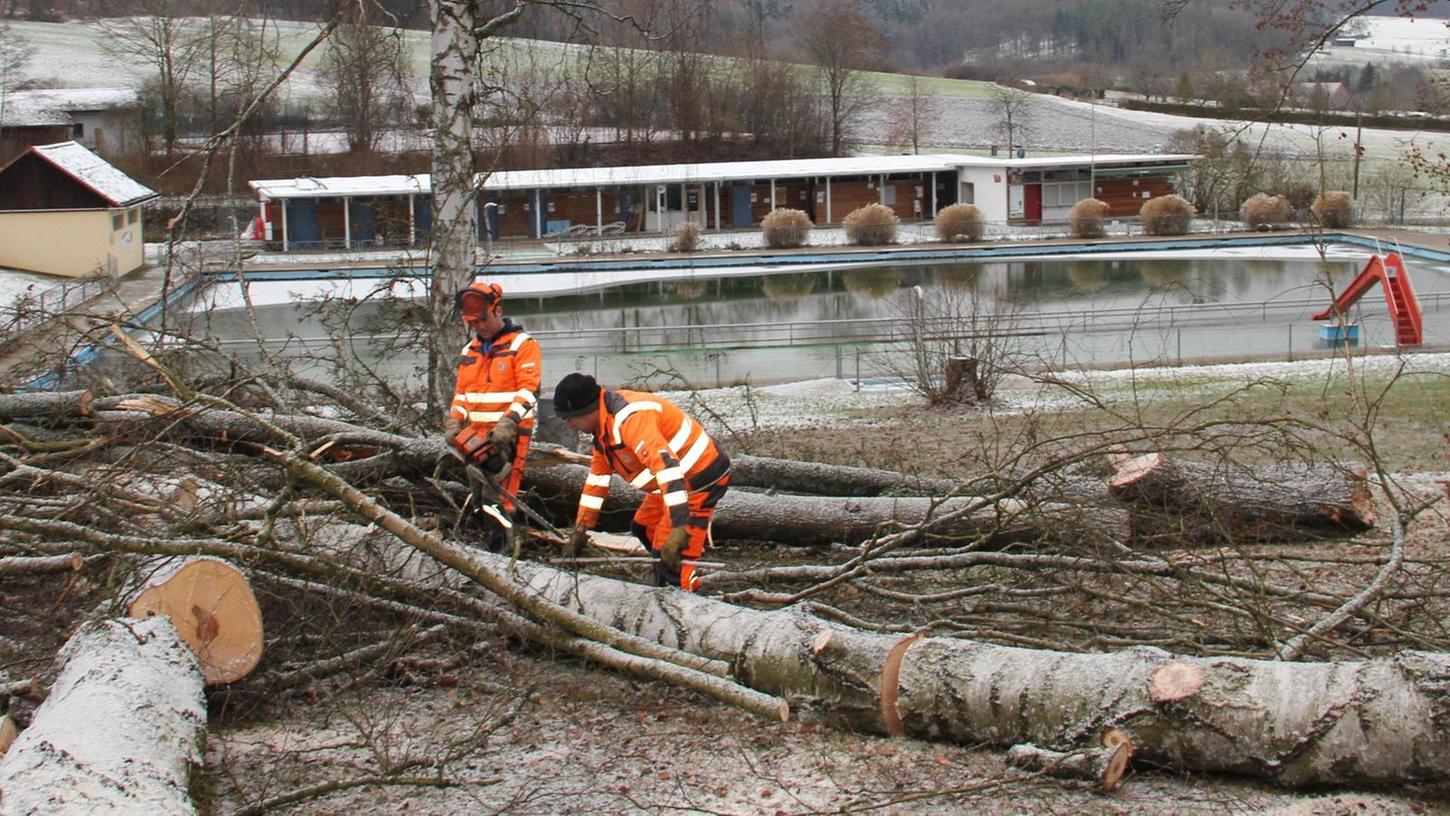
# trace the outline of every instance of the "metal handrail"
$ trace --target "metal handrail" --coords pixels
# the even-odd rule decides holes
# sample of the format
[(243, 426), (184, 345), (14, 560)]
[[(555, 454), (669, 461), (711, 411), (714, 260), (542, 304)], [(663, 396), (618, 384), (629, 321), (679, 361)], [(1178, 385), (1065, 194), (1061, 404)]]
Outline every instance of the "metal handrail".
[[(1046, 312), (1024, 312), (1007, 318), (985, 315), (974, 324), (971, 318), (937, 317), (915, 322), (898, 317), (838, 318), (807, 321), (749, 322), (544, 329), (529, 331), (553, 352), (604, 350), (615, 352), (642, 352), (672, 349), (725, 349), (744, 346), (758, 348), (889, 342), (912, 339), (919, 330), (935, 339), (962, 339), (989, 334), (996, 336), (1030, 336), (1078, 331), (1092, 333), (1139, 329), (1199, 326), (1223, 322), (1226, 315), (1240, 323), (1266, 324), (1305, 313), (1321, 304), (1306, 299), (1297, 303), (1278, 300), (1177, 304), (1148, 307), (1115, 307), (1086, 311), (1065, 309)], [(1450, 291), (1421, 296), (1422, 307), (1433, 305), (1437, 309), (1450, 302)], [(268, 339), (268, 343), (330, 343), (326, 337)], [(364, 342), (389, 338), (391, 333), (352, 334), (352, 340)], [(254, 344), (254, 339), (221, 341), (220, 345)]]
[(8, 317), (8, 320), (0, 320), (0, 343), (6, 342), (64, 312), (69, 308), (89, 301), (113, 288), (116, 282), (114, 277), (104, 275), (53, 286), (36, 293), (23, 295), (0, 309), (0, 317)]

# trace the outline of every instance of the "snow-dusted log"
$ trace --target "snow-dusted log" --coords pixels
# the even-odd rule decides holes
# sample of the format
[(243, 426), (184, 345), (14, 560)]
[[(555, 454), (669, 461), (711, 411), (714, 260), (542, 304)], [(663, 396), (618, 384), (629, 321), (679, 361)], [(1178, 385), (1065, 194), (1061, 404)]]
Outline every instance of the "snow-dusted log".
[[(794, 544), (859, 543), (878, 533), (923, 524), (931, 519), (930, 536), (941, 539), (965, 539), (985, 536), (994, 544), (1047, 537), (1080, 539), (1094, 531), (1114, 538), (1126, 534), (1125, 513), (1111, 508), (1082, 509), (1058, 504), (1032, 506), (1011, 499), (976, 507), (982, 500), (970, 496), (942, 500), (926, 497), (845, 497), (769, 494), (732, 489), (719, 503), (711, 523), (716, 538), (787, 542)], [(587, 468), (574, 465), (553, 465), (526, 470), (525, 482), (571, 509), (587, 475)], [(644, 495), (615, 475), (604, 509), (606, 514), (632, 511)], [(956, 518), (935, 521), (960, 512)]]
[(154, 564), (146, 572), (143, 585), (131, 595), (127, 612), (134, 618), (168, 615), (183, 640), (196, 653), (206, 685), (220, 685), (236, 681), (250, 673), (261, 658), (264, 641), (261, 613), (249, 583), (239, 570), (222, 559), (206, 557), (164, 559)]
[[(1007, 746), (1025, 743), (1063, 752), (1092, 744), (1104, 727), (1117, 726), (1130, 734), (1138, 759), (1186, 770), (1254, 775), (1293, 787), (1354, 784), (1394, 785), (1415, 780), (1450, 780), (1450, 730), (1441, 725), (1450, 707), (1450, 654), (1406, 652), (1393, 659), (1323, 663), (1176, 656), (1151, 647), (1104, 654), (1053, 652), (926, 636), (904, 644), (903, 636), (859, 631), (817, 619), (796, 607), (772, 612), (749, 609), (674, 590), (654, 590), (606, 578), (520, 563), (532, 586), (553, 599), (639, 635), (733, 664), (741, 681), (774, 694), (809, 696), (863, 729), (889, 734), (891, 720), (900, 721), (901, 733), (922, 738)], [(1202, 687), (1180, 699), (1154, 702), (1149, 681), (1162, 666), (1176, 662), (1194, 665), (1202, 674)], [(882, 688), (883, 677), (896, 676), (895, 688)]]
[(948, 479), (926, 478), (893, 471), (738, 454), (730, 456), (732, 485), (767, 488), (785, 492), (831, 496), (875, 496), (884, 495), (946, 496), (953, 492), (957, 484)]
[(61, 651), (62, 669), (48, 697), (0, 763), (0, 815), (11, 816), (112, 813), (141, 814), (190, 814), (196, 811), (187, 791), (190, 767), (200, 761), (200, 743), (206, 716), (199, 665), (168, 619), (160, 616), (147, 620), (125, 619), (94, 622), (82, 626)]
[(1375, 525), (1375, 508), (1363, 468), (1285, 465), (1252, 471), (1240, 467), (1214, 466), (1153, 453), (1118, 460), (1108, 486), (1114, 495), (1130, 504), (1134, 540), (1141, 542), (1202, 543), (1237, 541), (1295, 540), (1317, 535), (1363, 531)]
[(0, 577), (13, 575), (36, 574), (71, 571), (79, 571), (84, 564), (84, 558), (78, 551), (59, 555), (26, 557), (28, 556), (0, 557)]
[(38, 391), (8, 394), (0, 394), (0, 420), (23, 419), (27, 420), (64, 419), (91, 416), (93, 396), (90, 391), (80, 391), (56, 392)]

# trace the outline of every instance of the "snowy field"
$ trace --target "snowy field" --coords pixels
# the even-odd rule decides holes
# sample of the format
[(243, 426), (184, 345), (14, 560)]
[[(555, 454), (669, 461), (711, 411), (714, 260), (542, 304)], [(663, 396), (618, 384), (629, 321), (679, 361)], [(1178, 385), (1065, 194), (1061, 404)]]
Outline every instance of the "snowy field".
[[(709, 415), (721, 417), (737, 428), (783, 429), (876, 424), (893, 420), (880, 419), (879, 411), (917, 404), (921, 401), (904, 383), (888, 381), (869, 382), (857, 389), (850, 380), (826, 378), (758, 387), (737, 386), (684, 392), (663, 392), (669, 399), (709, 406)], [(1194, 366), (1058, 372), (1053, 376), (1076, 385), (1107, 403), (1137, 401), (1158, 396), (1187, 399), (1197, 394), (1209, 396), (1223, 393), (1226, 387), (1261, 381), (1316, 381), (1344, 375), (1348, 367), (1343, 357), (1286, 362), (1264, 362)], [(1016, 414), (1033, 411), (1081, 408), (1087, 405), (1066, 395), (1062, 387), (1042, 385), (1022, 377), (1009, 377), (1001, 383), (996, 402), (986, 410), (996, 413)], [(1354, 357), (1353, 372), (1371, 382), (1400, 373), (1407, 377), (1429, 374), (1442, 377), (1450, 374), (1450, 353)]]
[(1361, 17), (1361, 25), (1367, 36), (1358, 39), (1354, 46), (1330, 46), (1323, 51), (1331, 61), (1363, 64), (1365, 61), (1390, 62), (1396, 61), (1421, 64), (1450, 60), (1450, 21), (1440, 19), (1408, 18), (1384, 16)]

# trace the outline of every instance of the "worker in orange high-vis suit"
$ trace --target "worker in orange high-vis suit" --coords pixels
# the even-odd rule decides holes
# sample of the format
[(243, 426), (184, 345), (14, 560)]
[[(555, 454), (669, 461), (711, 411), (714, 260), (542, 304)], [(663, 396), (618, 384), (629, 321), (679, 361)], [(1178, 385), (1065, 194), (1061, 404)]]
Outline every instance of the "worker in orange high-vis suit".
[(699, 587), (695, 562), (703, 553), (714, 508), (728, 490), (730, 459), (701, 426), (673, 404), (657, 395), (623, 390), (603, 390), (591, 376), (575, 372), (562, 378), (552, 396), (555, 413), (573, 429), (593, 434), (593, 453), (590, 470), (581, 494), (575, 525), (568, 542), (569, 554), (576, 554), (588, 539), (588, 532), (597, 522), (614, 473), (647, 493), (633, 518), (632, 531), (655, 557), (655, 583), (659, 586), (676, 586), (691, 592)]
[[(497, 284), (475, 283), (455, 294), (455, 310), (473, 335), (460, 354), (454, 398), (444, 424), (444, 434), (463, 455), (493, 475), (510, 468), (499, 484), (510, 494), (518, 493), (536, 416), (536, 406), (542, 370), (540, 344), (501, 311), (503, 289)], [(499, 549), (511, 543), (513, 503), (508, 496), (497, 496), (497, 506), (484, 502), (477, 510), (494, 521), (498, 529), (485, 540), (490, 549)]]

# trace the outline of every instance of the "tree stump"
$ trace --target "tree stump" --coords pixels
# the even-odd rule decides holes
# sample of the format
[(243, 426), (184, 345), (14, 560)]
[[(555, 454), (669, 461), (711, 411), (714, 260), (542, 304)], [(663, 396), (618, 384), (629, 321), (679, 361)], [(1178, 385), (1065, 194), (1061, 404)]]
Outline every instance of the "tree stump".
[(249, 674), (259, 662), (263, 648), (263, 625), (260, 610), (247, 580), (235, 567), (220, 559), (198, 557), (187, 559), (171, 559), (158, 564), (143, 587), (134, 593), (128, 605), (128, 614), (138, 619), (163, 614), (171, 619), (180, 636), (197, 656), (207, 686), (233, 682)]
[(977, 374), (979, 361), (971, 357), (951, 357), (946, 360), (945, 371), (945, 392), (955, 403), (974, 404), (982, 398), (978, 388)]

